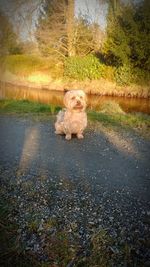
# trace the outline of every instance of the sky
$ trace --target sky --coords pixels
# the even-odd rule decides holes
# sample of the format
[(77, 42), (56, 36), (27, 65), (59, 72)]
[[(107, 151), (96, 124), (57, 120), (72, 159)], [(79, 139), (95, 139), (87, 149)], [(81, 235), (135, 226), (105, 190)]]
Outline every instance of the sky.
[[(27, 1), (23, 1), (26, 3), (23, 5), (18, 7), (14, 4), (18, 1), (11, 0), (0, 0), (0, 7), (5, 13), (9, 15), (10, 19), (14, 26), (14, 30), (20, 35), (21, 39), (34, 41), (34, 35), (33, 35), (35, 28), (38, 12), (37, 7), (40, 0), (30, 0), (28, 5)], [(103, 29), (105, 28), (106, 22), (106, 14), (107, 10), (106, 5), (100, 5), (100, 0), (75, 0), (75, 15), (78, 16), (82, 14), (83, 15), (87, 14), (89, 21), (98, 23), (101, 27)], [(31, 15), (31, 10), (35, 10), (32, 12), (32, 16)], [(19, 4), (21, 2), (18, 0)], [(32, 18), (32, 22), (31, 23), (31, 18)]]
[(105, 28), (106, 24), (106, 19), (107, 7), (106, 3), (105, 5), (100, 4), (100, 0), (76, 0), (75, 8), (75, 12), (77, 16), (81, 14), (87, 14), (89, 17), (90, 22), (94, 22), (98, 23), (101, 27), (103, 29)]
[[(35, 28), (35, 23), (37, 19), (37, 17), (38, 11), (36, 7), (38, 6), (39, 0), (32, 0), (28, 1), (21, 0), (25, 3), (21, 5), (21, 1), (20, 0), (16, 1), (12, 0), (0, 0), (0, 9), (2, 9), (8, 16), (14, 27), (14, 31), (18, 34), (23, 41), (29, 40), (30, 41), (34, 41), (34, 37), (33, 33)], [(18, 2), (19, 4), (17, 5), (16, 3)], [(32, 9), (32, 14), (31, 12)]]

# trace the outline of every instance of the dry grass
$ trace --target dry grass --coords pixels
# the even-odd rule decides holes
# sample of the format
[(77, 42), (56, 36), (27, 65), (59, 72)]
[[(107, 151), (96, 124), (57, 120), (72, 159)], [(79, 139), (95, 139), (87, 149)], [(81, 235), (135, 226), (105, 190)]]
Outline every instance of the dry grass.
[(99, 110), (103, 113), (110, 114), (125, 114), (125, 113), (121, 108), (119, 104), (114, 101), (108, 101), (104, 103), (103, 103), (101, 107), (101, 110)]

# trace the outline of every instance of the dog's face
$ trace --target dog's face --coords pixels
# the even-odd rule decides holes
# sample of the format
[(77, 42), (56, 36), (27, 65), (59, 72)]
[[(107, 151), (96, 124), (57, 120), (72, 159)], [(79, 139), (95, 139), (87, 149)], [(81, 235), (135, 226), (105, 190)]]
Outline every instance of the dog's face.
[(79, 90), (72, 90), (70, 91), (69, 91), (65, 94), (64, 99), (64, 103), (66, 108), (70, 110), (76, 111), (78, 111), (76, 112), (85, 110), (86, 106), (86, 102), (87, 102), (86, 96), (84, 92), (85, 91)]

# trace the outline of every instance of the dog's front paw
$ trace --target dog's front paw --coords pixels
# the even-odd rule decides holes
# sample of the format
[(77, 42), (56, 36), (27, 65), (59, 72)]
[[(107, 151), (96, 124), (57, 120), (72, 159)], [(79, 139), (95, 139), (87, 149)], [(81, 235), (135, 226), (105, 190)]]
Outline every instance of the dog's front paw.
[(64, 133), (61, 131), (56, 130), (55, 133), (55, 134), (60, 135)]
[(71, 140), (71, 134), (66, 134), (65, 139), (67, 140)]
[(83, 134), (79, 133), (81, 134), (77, 134), (77, 138), (79, 139), (83, 139), (84, 138)]

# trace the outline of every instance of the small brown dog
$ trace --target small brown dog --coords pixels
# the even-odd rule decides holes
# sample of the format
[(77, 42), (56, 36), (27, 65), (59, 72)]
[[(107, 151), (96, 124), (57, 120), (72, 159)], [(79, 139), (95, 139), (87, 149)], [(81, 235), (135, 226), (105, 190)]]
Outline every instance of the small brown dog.
[(87, 115), (85, 111), (86, 105), (87, 102), (85, 93), (81, 90), (71, 90), (66, 93), (64, 97), (64, 103), (66, 108), (59, 112), (57, 116), (57, 120), (55, 124), (56, 134), (64, 134), (66, 135), (65, 139), (70, 140), (72, 136), (72, 134), (76, 134), (78, 139), (82, 139), (83, 137), (83, 132), (87, 125)]

